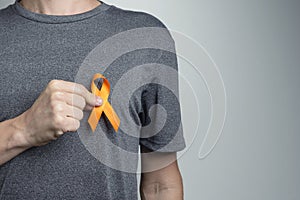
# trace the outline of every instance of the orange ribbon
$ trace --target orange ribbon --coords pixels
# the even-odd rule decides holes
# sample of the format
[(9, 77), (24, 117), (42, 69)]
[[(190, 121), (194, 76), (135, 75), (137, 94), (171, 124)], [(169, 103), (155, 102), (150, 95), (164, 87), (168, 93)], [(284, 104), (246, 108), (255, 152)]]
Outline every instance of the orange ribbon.
[[(108, 80), (101, 74), (98, 73), (94, 75), (91, 85), (91, 89), (92, 93), (96, 95), (101, 97), (103, 101), (102, 105), (98, 107), (94, 107), (89, 117), (88, 122), (93, 132), (94, 132), (100, 119), (103, 112), (105, 114), (112, 125), (116, 133), (118, 129), (120, 124), (120, 120), (111, 105), (108, 101), (108, 99), (110, 91), (110, 84)], [(100, 90), (98, 88), (95, 83), (95, 80), (100, 78), (104, 79)]]

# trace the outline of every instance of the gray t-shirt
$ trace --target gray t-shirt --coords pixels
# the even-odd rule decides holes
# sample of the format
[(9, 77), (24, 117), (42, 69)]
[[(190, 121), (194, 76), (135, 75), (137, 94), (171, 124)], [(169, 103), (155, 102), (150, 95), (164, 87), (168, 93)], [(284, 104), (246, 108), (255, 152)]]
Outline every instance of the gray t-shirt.
[[(185, 148), (181, 121), (180, 106), (176, 96), (178, 93), (160, 83), (164, 79), (174, 81), (176, 90), (177, 79), (163, 71), (156, 70), (157, 76), (163, 78), (152, 78), (153, 82), (149, 82), (140, 86), (130, 94), (129, 102), (122, 103), (122, 106), (114, 105), (121, 122), (120, 128), (116, 134), (106, 117), (101, 117), (97, 129), (101, 129), (101, 137), (92, 138), (99, 133), (84, 133), (84, 131), (68, 132), (56, 140), (44, 146), (31, 148), (11, 160), (0, 167), (0, 199), (125, 199), (132, 200), (137, 199), (137, 179), (136, 175), (139, 146), (143, 145), (154, 151), (169, 152), (176, 152)], [(19, 3), (15, 3), (0, 11), (0, 122), (16, 117), (31, 107), (50, 80), (57, 79), (79, 83), (83, 76), (80, 67), (94, 63), (91, 52), (98, 48), (106, 58), (122, 47), (118, 46), (121, 42), (112, 47), (116, 51), (108, 52), (98, 45), (117, 34), (131, 29), (150, 27), (158, 27), (166, 29), (164, 36), (158, 38), (144, 35), (136, 34), (137, 39), (150, 40), (149, 48), (137, 48), (124, 53), (116, 58), (103, 70), (98, 70), (110, 81), (112, 93), (119, 80), (138, 66), (147, 65), (138, 78), (127, 83), (138, 82), (149, 77), (155, 67), (165, 65), (177, 70), (177, 56), (173, 53), (150, 45), (155, 44), (162, 44), (169, 40), (167, 48), (175, 49), (174, 41), (164, 25), (157, 18), (142, 12), (127, 11), (105, 3), (90, 11), (80, 14), (68, 16), (50, 16), (31, 12), (22, 7)], [(161, 121), (158, 117), (164, 115), (158, 111), (157, 103), (163, 107), (167, 115), (162, 127), (155, 135), (139, 138), (141, 131), (147, 132), (146, 126), (150, 125), (151, 130), (161, 126)], [(125, 130), (130, 120), (135, 122), (137, 129), (129, 129), (133, 132), (138, 129), (140, 132), (128, 134)], [(93, 151), (93, 145), (100, 143), (102, 152)], [(97, 153), (102, 154), (106, 161), (112, 160), (113, 166), (97, 157)], [(81, 127), (88, 127), (86, 117), (81, 122)], [(122, 151), (129, 152), (134, 155), (124, 158)], [(121, 168), (128, 164), (132, 168), (130, 172)], [(111, 145), (102, 142), (102, 138), (107, 138)], [(134, 43), (134, 39), (125, 42), (129, 45)], [(120, 149), (111, 148), (112, 144)]]

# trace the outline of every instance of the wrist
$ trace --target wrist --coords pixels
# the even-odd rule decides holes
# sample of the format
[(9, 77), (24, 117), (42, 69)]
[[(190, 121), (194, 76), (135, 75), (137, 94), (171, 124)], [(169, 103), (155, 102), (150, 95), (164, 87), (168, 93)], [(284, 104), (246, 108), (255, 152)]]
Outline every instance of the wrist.
[(18, 148), (22, 148), (27, 149), (31, 147), (32, 147), (26, 138), (27, 132), (27, 126), (24, 117), (24, 112), (23, 114), (15, 118), (8, 120), (8, 125), (11, 130), (12, 133), (10, 138), (7, 144), (8, 144), (7, 148), (9, 149)]

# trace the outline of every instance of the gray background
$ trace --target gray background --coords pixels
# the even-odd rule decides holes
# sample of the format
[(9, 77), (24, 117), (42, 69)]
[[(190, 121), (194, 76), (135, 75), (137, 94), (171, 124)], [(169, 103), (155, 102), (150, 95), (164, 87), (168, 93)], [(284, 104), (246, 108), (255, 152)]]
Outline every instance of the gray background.
[[(199, 148), (202, 141), (205, 127), (201, 124), (197, 137), (190, 148), (179, 160), (185, 187), (185, 199), (194, 199), (217, 200), (221, 199), (236, 200), (256, 200), (296, 200), (300, 199), (300, 149), (299, 145), (300, 139), (300, 96), (299, 92), (300, 80), (300, 38), (300, 1), (294, 0), (254, 0), (250, 1), (236, 0), (191, 0), (183, 1), (165, 0), (161, 1), (157, 0), (117, 0), (104, 1), (125, 8), (136, 10), (142, 10), (153, 14), (163, 21), (170, 29), (179, 31), (191, 37), (204, 46), (220, 69), (225, 84), (227, 95), (227, 116), (224, 129), (221, 138), (211, 154), (203, 160), (198, 159)], [(188, 119), (189, 111), (193, 109), (188, 102), (189, 98), (182, 92), (182, 105), (185, 131), (194, 126)], [(13, 2), (12, 0), (0, 0), (0, 7), (2, 8)], [(209, 113), (203, 108), (201, 115), (204, 124)], [(204, 88), (199, 80), (200, 85), (194, 84), (193, 88), (200, 91)], [(203, 100), (198, 103), (204, 108), (207, 102), (203, 96)], [(181, 67), (185, 64), (180, 61)], [(183, 74), (189, 74), (183, 70)], [(203, 91), (203, 95), (207, 92)]]

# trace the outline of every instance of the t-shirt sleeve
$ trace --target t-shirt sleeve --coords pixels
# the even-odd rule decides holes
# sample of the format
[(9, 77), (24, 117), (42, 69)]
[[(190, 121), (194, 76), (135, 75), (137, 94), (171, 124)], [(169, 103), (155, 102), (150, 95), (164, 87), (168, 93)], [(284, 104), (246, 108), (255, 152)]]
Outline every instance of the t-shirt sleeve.
[(175, 152), (183, 150), (186, 146), (183, 132), (183, 128), (181, 111), (181, 107), (179, 95), (179, 77), (177, 56), (175, 50), (175, 43), (171, 35), (170, 36), (167, 45), (171, 45), (166, 49), (170, 50), (164, 50), (160, 49), (160, 56), (153, 65), (153, 70), (151, 74), (153, 82), (144, 85), (141, 97), (142, 112), (138, 114), (140, 115), (141, 126), (139, 143), (152, 151), (165, 152)]

